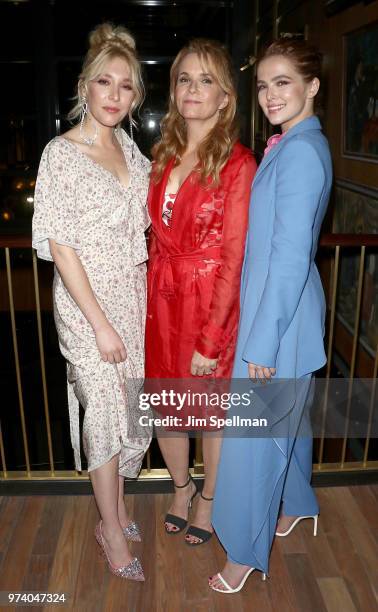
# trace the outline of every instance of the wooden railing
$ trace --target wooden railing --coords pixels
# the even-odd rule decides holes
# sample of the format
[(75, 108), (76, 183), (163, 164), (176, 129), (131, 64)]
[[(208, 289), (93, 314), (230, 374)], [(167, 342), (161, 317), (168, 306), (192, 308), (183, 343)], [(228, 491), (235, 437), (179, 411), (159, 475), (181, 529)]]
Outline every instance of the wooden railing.
[[(31, 238), (27, 236), (1, 236), (0, 241), (0, 248), (4, 255), (4, 262), (0, 261), (0, 271), (1, 289), (0, 301), (2, 310), (8, 312), (12, 340), (13, 354), (9, 354), (6, 358), (13, 361), (16, 382), (20, 423), (19, 440), (23, 448), (25, 470), (8, 470), (4, 439), (7, 435), (7, 431), (2, 431), (0, 422), (0, 450), (1, 466), (0, 479), (86, 479), (88, 474), (56, 469), (54, 458), (53, 435), (50, 416), (49, 391), (47, 382), (42, 317), (42, 313), (51, 310), (51, 287), (44, 287), (41, 306), (40, 268), (35, 251), (31, 251)], [(327, 295), (328, 314), (327, 349), (328, 362), (324, 374), (326, 381), (325, 404), (323, 408), (324, 419), (327, 413), (327, 383), (331, 378), (332, 369), (338, 348), (335, 344), (335, 331), (338, 325), (337, 302), (341, 252), (352, 248), (359, 258), (356, 307), (350, 340), (351, 342), (347, 366), (349, 383), (348, 399), (351, 403), (353, 382), (356, 375), (358, 352), (361, 348), (360, 337), (360, 324), (366, 254), (367, 248), (376, 254), (378, 244), (378, 235), (324, 234), (320, 241), (321, 271)], [(48, 452), (48, 469), (39, 470), (32, 469), (29, 451), (29, 435), (25, 413), (24, 392), (19, 352), (19, 338), (17, 328), (17, 312), (22, 309), (34, 312), (36, 317), (40, 371), (33, 373), (41, 378), (44, 426)], [(376, 408), (376, 383), (378, 363), (378, 345), (369, 357), (371, 368), (369, 376), (373, 379), (369, 411), (369, 420), (364, 441), (363, 459), (359, 461), (347, 461), (348, 428), (347, 424), (339, 448), (339, 456), (331, 462), (324, 459), (326, 438), (324, 432), (317, 440), (317, 460), (313, 467), (314, 472), (339, 471), (364, 471), (378, 468), (378, 460), (370, 458), (371, 428)], [(169, 478), (166, 469), (154, 467), (150, 451), (140, 478)], [(24, 266), (12, 270), (11, 255), (16, 253), (20, 249), (27, 249), (28, 256)], [(197, 474), (201, 474), (203, 470), (201, 446), (196, 440), (195, 459), (191, 470)], [(27, 274), (17, 281), (17, 292), (21, 294), (25, 290), (26, 298), (15, 294), (14, 287), (20, 273)], [(15, 298), (21, 306), (16, 309)], [(321, 265), (324, 255), (325, 265)]]

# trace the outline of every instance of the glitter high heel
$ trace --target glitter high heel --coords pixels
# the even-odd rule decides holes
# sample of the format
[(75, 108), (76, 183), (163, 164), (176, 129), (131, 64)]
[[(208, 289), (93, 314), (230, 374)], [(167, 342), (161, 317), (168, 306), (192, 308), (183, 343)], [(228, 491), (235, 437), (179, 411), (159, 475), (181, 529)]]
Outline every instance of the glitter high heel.
[(140, 530), (138, 525), (136, 522), (132, 521), (126, 527), (122, 528), (125, 538), (130, 541), (135, 542), (142, 542)]
[(139, 561), (136, 557), (126, 566), (117, 567), (112, 564), (105, 548), (103, 535), (102, 532), (102, 520), (100, 520), (95, 529), (94, 534), (97, 541), (101, 549), (102, 553), (108, 564), (110, 572), (116, 576), (127, 579), (138, 581), (143, 581), (145, 580), (142, 567)]

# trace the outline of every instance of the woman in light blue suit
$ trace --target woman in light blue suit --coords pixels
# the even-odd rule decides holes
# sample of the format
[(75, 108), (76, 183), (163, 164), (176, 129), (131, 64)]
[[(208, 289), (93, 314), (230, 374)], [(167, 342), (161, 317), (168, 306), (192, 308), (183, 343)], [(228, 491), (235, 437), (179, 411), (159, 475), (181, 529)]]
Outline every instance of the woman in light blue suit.
[(233, 378), (249, 378), (272, 383), (264, 389), (271, 391), (279, 378), (289, 381), (289, 393), (285, 385), (271, 412), (270, 437), (252, 437), (245, 433), (238, 437), (226, 428), (219, 467), (213, 511), (213, 526), (227, 553), (227, 561), (224, 569), (209, 580), (210, 587), (221, 592), (231, 593), (239, 591), (254, 568), (268, 574), (269, 555), (274, 535), (287, 535), (300, 519), (312, 517), (316, 527), (319, 508), (310, 482), (312, 463), (312, 442), (310, 438), (297, 436), (298, 429), (307, 417), (304, 410), (310, 398), (312, 373), (323, 366), (326, 360), (323, 343), (325, 311), (325, 301), (319, 274), (314, 262), (321, 225), (327, 208), (332, 182), (332, 167), (328, 143), (321, 130), (320, 122), (314, 114), (314, 100), (319, 88), (321, 61), (319, 53), (304, 42), (284, 39), (271, 44), (260, 59), (257, 70), (258, 103), (272, 125), (281, 127), (282, 133), (269, 139), (266, 151), (253, 183), (250, 208), (249, 228), (241, 284), (241, 314)]

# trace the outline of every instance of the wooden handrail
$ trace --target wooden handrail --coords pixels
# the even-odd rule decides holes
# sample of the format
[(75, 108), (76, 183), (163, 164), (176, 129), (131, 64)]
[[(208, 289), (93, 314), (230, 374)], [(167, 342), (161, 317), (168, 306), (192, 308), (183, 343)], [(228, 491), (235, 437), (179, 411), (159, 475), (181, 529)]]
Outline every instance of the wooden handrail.
[[(362, 247), (360, 246), (374, 247), (378, 247), (378, 234), (351, 234), (330, 233), (321, 235), (320, 242), (320, 247), (330, 248), (338, 245), (344, 247)], [(8, 247), (9, 248), (31, 248), (31, 235), (2, 235), (0, 238), (0, 248)]]
[(352, 247), (371, 246), (375, 247), (378, 246), (378, 234), (352, 234), (332, 233), (321, 235), (319, 243), (320, 247), (334, 247), (338, 246), (345, 247)]
[(0, 248), (31, 248), (32, 244), (32, 239), (30, 235), (0, 235)]

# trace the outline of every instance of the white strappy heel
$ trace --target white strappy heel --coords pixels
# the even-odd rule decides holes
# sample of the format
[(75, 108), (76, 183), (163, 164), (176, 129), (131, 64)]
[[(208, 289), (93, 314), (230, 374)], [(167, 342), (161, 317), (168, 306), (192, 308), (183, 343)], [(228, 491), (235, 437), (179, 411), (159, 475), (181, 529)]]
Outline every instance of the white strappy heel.
[(275, 535), (280, 537), (284, 537), (290, 534), (293, 529), (301, 520), (310, 518), (314, 520), (314, 526), (313, 535), (316, 536), (317, 534), (318, 516), (320, 515), (316, 514), (318, 515), (301, 516), (297, 517), (288, 530), (284, 532), (280, 532), (276, 531)]
[[(250, 568), (243, 577), (241, 581), (237, 587), (233, 588), (227, 583), (220, 573), (217, 573), (216, 575), (224, 586), (225, 586), (225, 590), (219, 588), (215, 586), (209, 585), (213, 590), (221, 593), (225, 593), (230, 594), (239, 592), (243, 587), (246, 581), (249, 576), (256, 568)], [(267, 576), (264, 572), (262, 575), (262, 580), (265, 581)]]

